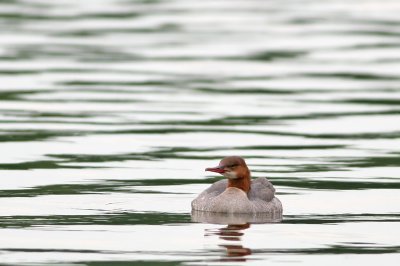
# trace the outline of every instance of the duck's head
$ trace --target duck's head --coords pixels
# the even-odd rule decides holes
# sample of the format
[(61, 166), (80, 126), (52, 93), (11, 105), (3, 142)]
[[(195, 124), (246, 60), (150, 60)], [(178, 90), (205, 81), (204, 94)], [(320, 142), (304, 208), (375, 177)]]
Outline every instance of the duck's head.
[(250, 177), (250, 171), (248, 168), (244, 159), (238, 156), (230, 156), (224, 158), (220, 161), (219, 165), (215, 167), (206, 168), (205, 171), (215, 172), (221, 174), (225, 177), (230, 180), (243, 179), (249, 179)]

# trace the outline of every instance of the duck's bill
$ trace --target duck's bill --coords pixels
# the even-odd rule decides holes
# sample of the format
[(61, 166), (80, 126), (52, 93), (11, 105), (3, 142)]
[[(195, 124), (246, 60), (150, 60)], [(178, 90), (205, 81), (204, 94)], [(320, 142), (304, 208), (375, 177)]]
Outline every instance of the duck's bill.
[(206, 168), (205, 171), (208, 171), (222, 174), (226, 171), (222, 168), (224, 167), (221, 167), (217, 166), (219, 167), (214, 167)]

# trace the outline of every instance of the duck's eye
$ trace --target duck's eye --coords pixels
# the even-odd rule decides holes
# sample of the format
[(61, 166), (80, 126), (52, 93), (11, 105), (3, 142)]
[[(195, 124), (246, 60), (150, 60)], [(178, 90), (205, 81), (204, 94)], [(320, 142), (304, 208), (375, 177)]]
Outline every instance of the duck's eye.
[(227, 166), (229, 168), (234, 168), (239, 165), (235, 164), (232, 164)]

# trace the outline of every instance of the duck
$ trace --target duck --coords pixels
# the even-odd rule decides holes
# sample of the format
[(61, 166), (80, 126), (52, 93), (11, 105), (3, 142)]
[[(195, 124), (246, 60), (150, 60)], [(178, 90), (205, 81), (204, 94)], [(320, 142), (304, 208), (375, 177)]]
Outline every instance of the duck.
[(281, 201), (275, 195), (275, 188), (267, 178), (259, 177), (252, 180), (250, 171), (244, 159), (239, 156), (230, 156), (222, 159), (218, 166), (206, 168), (205, 171), (214, 172), (223, 175), (226, 179), (219, 180), (198, 195), (191, 203), (192, 211), (235, 214), (263, 214), (267, 213), (278, 214), (282, 214), (283, 209)]

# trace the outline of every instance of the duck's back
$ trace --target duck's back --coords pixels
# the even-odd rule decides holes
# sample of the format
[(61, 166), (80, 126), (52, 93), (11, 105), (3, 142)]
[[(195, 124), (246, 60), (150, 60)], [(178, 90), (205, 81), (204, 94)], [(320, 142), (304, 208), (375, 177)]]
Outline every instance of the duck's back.
[(252, 203), (254, 212), (282, 212), (282, 205), (279, 199), (275, 197), (275, 189), (272, 184), (268, 179), (261, 177), (252, 180), (251, 188), (248, 194), (249, 199)]
[(197, 198), (192, 201), (192, 210), (215, 212), (240, 213), (280, 212), (282, 212), (282, 204), (275, 196), (275, 190), (272, 184), (265, 178), (259, 178), (252, 180), (250, 192), (247, 194), (242, 190), (233, 187), (227, 188), (228, 180), (221, 180), (216, 182), (200, 194)]
[(248, 194), (249, 199), (251, 200), (260, 199), (268, 202), (272, 200), (275, 196), (275, 189), (272, 184), (269, 180), (265, 178), (259, 177), (260, 178), (253, 179), (251, 183), (251, 188)]

